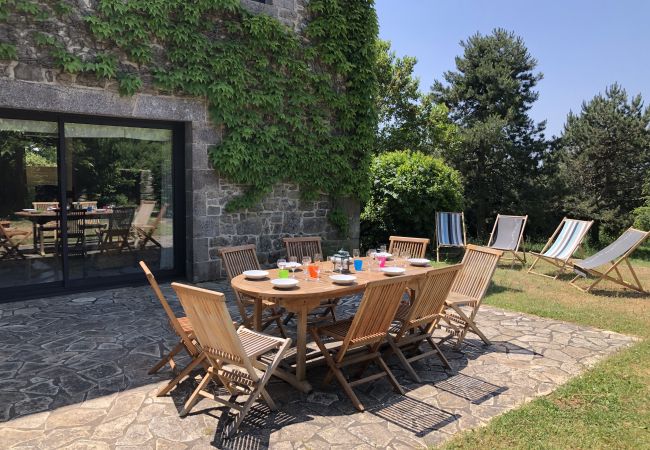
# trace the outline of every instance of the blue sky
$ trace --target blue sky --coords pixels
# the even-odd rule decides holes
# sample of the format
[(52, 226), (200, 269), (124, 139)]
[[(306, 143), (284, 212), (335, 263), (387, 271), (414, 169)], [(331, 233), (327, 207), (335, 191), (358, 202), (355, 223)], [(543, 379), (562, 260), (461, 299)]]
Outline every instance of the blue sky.
[(560, 133), (569, 110), (579, 112), (582, 101), (591, 98), (613, 82), (618, 82), (631, 94), (641, 93), (646, 105), (650, 104), (650, 0), (545, 0), (539, 1), (487, 0), (376, 0), (381, 38), (389, 41), (399, 56), (408, 55), (417, 57), (416, 75), (421, 78), (420, 89), (427, 92), (435, 79), (442, 79), (443, 71), (455, 69), (454, 57), (461, 53), (459, 42), (478, 31), (487, 35), (495, 26), (513, 31), (523, 38), (530, 52), (538, 61), (538, 69), (545, 77), (537, 86), (540, 96), (530, 113), (536, 121), (547, 119), (547, 136)]

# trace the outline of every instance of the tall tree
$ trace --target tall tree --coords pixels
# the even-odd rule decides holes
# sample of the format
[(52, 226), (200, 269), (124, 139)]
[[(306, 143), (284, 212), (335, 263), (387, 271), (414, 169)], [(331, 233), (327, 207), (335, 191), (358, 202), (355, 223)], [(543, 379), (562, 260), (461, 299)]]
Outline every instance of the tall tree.
[(592, 100), (583, 103), (580, 114), (569, 113), (561, 138), (562, 150), (562, 173), (567, 187), (566, 210), (575, 214), (594, 219), (596, 223), (592, 228), (592, 238), (598, 241), (603, 233), (609, 237), (614, 237), (633, 222), (631, 211), (644, 203), (642, 188), (650, 169), (650, 108), (645, 108), (640, 94), (629, 99), (625, 90), (616, 83), (607, 88), (604, 95), (598, 94)]
[(444, 103), (449, 109), (452, 120), (460, 127), (461, 141), (458, 146), (450, 148), (444, 156), (460, 171), (464, 178), (469, 222), (480, 236), (487, 230), (487, 219), (498, 212), (522, 212), (528, 209), (526, 194), (532, 191), (542, 166), (541, 162), (548, 147), (544, 140), (545, 121), (536, 125), (527, 113), (539, 96), (534, 86), (543, 78), (540, 72), (535, 73), (537, 62), (529, 53), (522, 39), (514, 34), (502, 29), (496, 29), (489, 35), (476, 34), (460, 43), (464, 54), (455, 58), (456, 70), (445, 72), (443, 76), (445, 83), (436, 80), (432, 88), (433, 101)]

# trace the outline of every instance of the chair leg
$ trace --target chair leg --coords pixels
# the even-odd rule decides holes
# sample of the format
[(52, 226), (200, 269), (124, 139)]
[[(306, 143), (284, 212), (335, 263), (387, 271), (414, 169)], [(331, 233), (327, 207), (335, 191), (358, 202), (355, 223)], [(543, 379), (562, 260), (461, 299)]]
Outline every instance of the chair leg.
[(212, 368), (210, 368), (205, 375), (197, 387), (187, 400), (182, 411), (179, 415), (184, 416), (188, 414), (199, 399), (201, 393), (211, 380), (214, 376)]
[(408, 372), (411, 377), (415, 382), (420, 383), (422, 382), (420, 377), (417, 374), (399, 347), (395, 342), (392, 336), (388, 336), (387, 340), (391, 349), (395, 354), (399, 360), (404, 369)]
[(451, 367), (446, 357), (440, 348), (433, 340), (431, 337), (427, 337), (426, 340), (431, 346), (432, 348), (436, 350), (438, 356), (441, 361), (446, 368), (451, 370)]
[(379, 355), (375, 360), (385, 373), (386, 373), (390, 383), (392, 384), (396, 391), (402, 395), (406, 395), (403, 389), (399, 384), (390, 369)]
[(205, 354), (202, 353), (196, 357), (175, 377), (164, 387), (160, 389), (156, 395), (160, 397), (165, 395), (175, 387), (182, 382), (182, 380), (192, 372), (197, 365), (202, 363), (205, 359)]
[(184, 347), (183, 341), (179, 341), (179, 343), (164, 357), (155, 365), (148, 371), (149, 376), (157, 372), (169, 362), (173, 361), (173, 357), (181, 351)]

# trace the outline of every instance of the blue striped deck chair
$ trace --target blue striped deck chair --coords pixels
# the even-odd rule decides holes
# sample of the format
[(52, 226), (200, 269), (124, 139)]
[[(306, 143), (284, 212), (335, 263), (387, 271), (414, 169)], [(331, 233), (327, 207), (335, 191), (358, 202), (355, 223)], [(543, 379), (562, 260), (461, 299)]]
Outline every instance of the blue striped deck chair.
[[(540, 253), (530, 252), (537, 257), (529, 269), (527, 273), (533, 273), (555, 279), (570, 266), (569, 262), (573, 255), (580, 246), (583, 240), (593, 223), (593, 221), (587, 221), (571, 219), (565, 217)], [(540, 259), (544, 260), (558, 268), (557, 273), (553, 276), (533, 271), (533, 269)]]
[(466, 248), (466, 235), (464, 217), (464, 212), (436, 212), (436, 226), (435, 230), (436, 240), (436, 253), (437, 261), (439, 261), (440, 248), (447, 247)]
[[(583, 260), (573, 262), (573, 268), (576, 275), (570, 283), (575, 287), (587, 293), (604, 279), (644, 294), (649, 294), (643, 288), (637, 275), (628, 259), (631, 254), (650, 236), (650, 232), (647, 232), (633, 228), (629, 228), (615, 241), (603, 249), (591, 256)], [(618, 267), (621, 262), (625, 262), (627, 266), (633, 281), (626, 281)], [(579, 278), (586, 278), (590, 276), (597, 278), (588, 286), (584, 289), (575, 283)], [(603, 270), (607, 265), (611, 265), (607, 270)], [(604, 268), (599, 270), (600, 266)]]
[[(512, 253), (512, 267), (517, 260), (521, 262), (524, 267), (526, 264), (526, 252), (523, 243), (523, 236), (528, 216), (504, 215), (498, 214), (491, 233), (487, 247), (500, 250), (506, 253)], [(523, 257), (518, 254), (521, 245), (523, 253)]]

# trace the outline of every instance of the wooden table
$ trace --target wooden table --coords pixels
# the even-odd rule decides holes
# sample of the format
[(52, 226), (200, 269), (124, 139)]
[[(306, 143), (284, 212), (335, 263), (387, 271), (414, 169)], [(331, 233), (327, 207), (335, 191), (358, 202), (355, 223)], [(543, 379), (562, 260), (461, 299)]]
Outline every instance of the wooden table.
[[(19, 211), (14, 213), (16, 216), (24, 218), (31, 221), (33, 225), (33, 238), (34, 252), (39, 251), (40, 255), (44, 255), (44, 249), (43, 228), (46, 223), (56, 219), (58, 215), (58, 211), (54, 210), (49, 210), (47, 211)], [(112, 214), (112, 210), (108, 209), (104, 209), (100, 211), (96, 210), (90, 211), (86, 213), (86, 217), (98, 219)], [(40, 252), (39, 249), (39, 240), (40, 242)]]
[[(299, 286), (291, 289), (276, 289), (269, 280), (278, 277), (278, 269), (269, 270), (269, 277), (262, 280), (248, 280), (242, 275), (233, 278), (231, 284), (234, 289), (256, 300), (255, 305), (254, 326), (257, 331), (261, 330), (262, 300), (266, 299), (276, 301), (287, 310), (296, 314), (297, 318), (296, 363), (295, 380), (286, 380), (302, 391), (307, 392), (311, 391), (311, 386), (306, 380), (307, 326), (308, 313), (317, 308), (324, 299), (338, 298), (362, 292), (370, 281), (384, 279), (388, 276), (381, 272), (368, 270), (370, 258), (362, 258), (364, 270), (358, 273), (352, 270), (351, 274), (357, 276), (357, 280), (354, 284), (345, 286), (333, 284), (328, 277), (334, 273), (321, 271), (321, 281), (304, 281), (304, 271), (296, 271), (296, 278), (300, 280)], [(423, 274), (431, 268), (408, 266), (405, 274), (397, 277), (405, 277), (409, 278), (408, 286), (417, 292), (420, 281), (424, 279)], [(331, 263), (322, 263), (325, 268), (332, 268)]]

